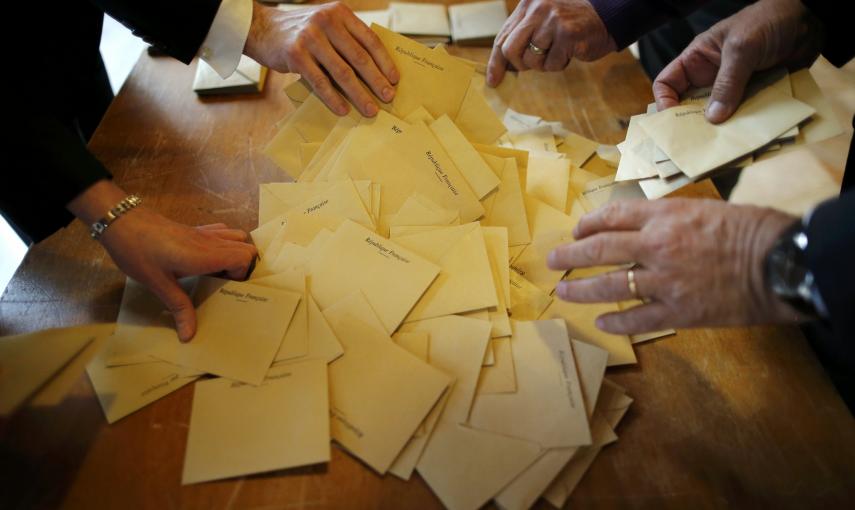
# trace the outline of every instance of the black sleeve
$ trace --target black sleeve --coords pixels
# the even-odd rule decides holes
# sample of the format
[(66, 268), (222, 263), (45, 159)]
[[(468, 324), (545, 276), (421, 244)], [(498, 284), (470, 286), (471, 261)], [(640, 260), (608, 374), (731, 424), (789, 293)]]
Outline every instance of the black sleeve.
[(130, 29), (134, 34), (186, 64), (192, 60), (206, 37), (222, 0), (90, 0), (106, 13)]
[(825, 32), (822, 53), (831, 63), (838, 67), (843, 66), (855, 56), (855, 40), (851, 32), (852, 28), (851, 17), (842, 13), (840, 2), (830, 2), (826, 0), (803, 0), (804, 5), (822, 22)]
[(629, 46), (641, 36), (663, 24), (671, 20), (684, 17), (710, 0), (590, 0), (591, 4), (605, 25), (609, 33), (614, 39), (619, 49)]
[(812, 214), (807, 229), (809, 241), (807, 251), (808, 265), (816, 280), (821, 297), (829, 312), (831, 326), (836, 337), (846, 342), (855, 351), (855, 340), (852, 336), (855, 332), (855, 191), (844, 192), (839, 198), (822, 203)]
[(111, 177), (105, 167), (87, 150), (78, 133), (72, 131), (52, 114), (34, 112), (21, 118), (19, 123), (8, 139), (10, 143), (7, 155), (7, 183), (0, 187), (0, 210), (26, 241), (38, 242), (69, 223), (74, 218), (66, 208), (67, 204), (81, 192), (98, 181)]

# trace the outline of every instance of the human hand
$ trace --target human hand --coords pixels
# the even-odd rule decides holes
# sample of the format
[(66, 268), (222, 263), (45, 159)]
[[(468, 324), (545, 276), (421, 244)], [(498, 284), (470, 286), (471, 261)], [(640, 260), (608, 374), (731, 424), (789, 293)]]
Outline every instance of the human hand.
[[(506, 21), (495, 40), (488, 65), (487, 80), (490, 85), (495, 87), (502, 81), (509, 64), (518, 70), (560, 71), (566, 67), (572, 58), (588, 61), (595, 60), (617, 49), (615, 41), (608, 33), (604, 24), (588, 0), (522, 0)], [(543, 54), (534, 54), (528, 43), (545, 50)]]
[(375, 116), (379, 106), (366, 88), (365, 82), (377, 97), (386, 102), (392, 101), (395, 94), (394, 85), (399, 81), (399, 74), (391, 58), (378, 37), (344, 5), (338, 2), (307, 6), (300, 10), (282, 11), (254, 2), (252, 20), (244, 50), (245, 54), (275, 71), (299, 73), (312, 87), (321, 100), (336, 114), (345, 115), (349, 110), (348, 103), (331, 83), (330, 76), (364, 116)]
[[(547, 263), (552, 270), (637, 263), (634, 273), (638, 296), (647, 300), (645, 304), (624, 311), (605, 314), (597, 319), (598, 328), (617, 334), (631, 334), (678, 327), (745, 325), (774, 322), (794, 322), (800, 319), (796, 312), (773, 294), (764, 282), (764, 259), (781, 233), (797, 218), (771, 209), (733, 205), (717, 200), (683, 199), (663, 199), (655, 201), (637, 200), (613, 202), (582, 217), (574, 231), (576, 242), (557, 247), (548, 257)], [(561, 299), (577, 302), (617, 302), (634, 298), (629, 288), (627, 270), (621, 269), (589, 278), (559, 282), (556, 293)]]
[[(125, 274), (149, 288), (164, 304), (173, 316), (180, 341), (187, 342), (196, 332), (196, 318), (193, 302), (177, 282), (178, 277), (215, 274), (238, 280), (243, 280), (257, 255), (257, 248), (248, 242), (248, 234), (220, 223), (193, 228), (170, 220), (142, 206), (138, 206), (118, 218), (104, 232), (99, 239), (116, 264)], [(68, 208), (87, 225), (93, 224), (127, 195), (111, 181), (102, 180), (88, 188), (71, 202)]]
[(681, 94), (694, 87), (713, 86), (705, 116), (710, 122), (719, 123), (728, 119), (738, 107), (743, 97), (746, 85), (754, 72), (782, 65), (795, 69), (810, 65), (819, 53), (821, 42), (821, 29), (818, 22), (800, 0), (760, 0), (718, 23), (694, 39), (686, 49), (659, 74), (652, 87), (659, 111), (679, 104)]

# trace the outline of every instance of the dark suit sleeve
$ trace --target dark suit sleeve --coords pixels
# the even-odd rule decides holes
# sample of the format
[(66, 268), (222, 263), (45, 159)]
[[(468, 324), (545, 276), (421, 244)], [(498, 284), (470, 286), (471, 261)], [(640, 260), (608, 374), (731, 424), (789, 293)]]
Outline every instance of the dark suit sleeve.
[(109, 15), (130, 29), (134, 34), (186, 64), (192, 60), (207, 35), (222, 0), (90, 0)]
[(851, 16), (843, 15), (840, 4), (835, 2), (812, 0), (803, 0), (805, 5), (821, 22), (825, 31), (822, 53), (831, 63), (838, 67), (843, 66), (855, 56), (855, 45), (853, 41)]
[(855, 191), (848, 191), (837, 198), (823, 203), (812, 213), (807, 230), (809, 242), (807, 250), (808, 265), (816, 280), (820, 294), (828, 310), (832, 329), (837, 337), (845, 341), (850, 347), (850, 351), (855, 351), (855, 340), (851, 336), (855, 329)]
[(707, 2), (709, 0), (590, 0), (590, 2), (605, 25), (609, 33), (614, 39), (619, 49), (623, 49), (633, 43), (641, 36), (663, 24), (671, 20), (686, 16)]
[(55, 115), (39, 112), (32, 112), (22, 117), (9, 139), (10, 185), (0, 186), (0, 209), (17, 231), (30, 242), (38, 242), (69, 222), (74, 218), (65, 206), (81, 192), (100, 180), (111, 177), (105, 167), (89, 152), (78, 134), (59, 121)]

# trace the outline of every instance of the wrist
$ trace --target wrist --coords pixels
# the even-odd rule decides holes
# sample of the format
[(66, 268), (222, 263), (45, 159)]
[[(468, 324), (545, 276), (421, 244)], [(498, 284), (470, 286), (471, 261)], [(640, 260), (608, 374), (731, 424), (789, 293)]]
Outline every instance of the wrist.
[(243, 51), (243, 53), (254, 60), (259, 61), (259, 57), (263, 35), (268, 31), (268, 19), (269, 11), (273, 9), (265, 6), (253, 0), (252, 5), (252, 13), (250, 25)]
[(127, 196), (127, 193), (110, 180), (103, 179), (97, 182), (85, 190), (72, 200), (67, 206), (68, 210), (84, 223), (88, 226), (103, 218), (107, 212)]
[(753, 242), (751, 242), (751, 277), (752, 295), (756, 304), (758, 318), (764, 322), (799, 322), (809, 319), (808, 315), (797, 310), (792, 306), (784, 301), (774, 290), (767, 276), (767, 260), (771, 252), (783, 233), (789, 229), (799, 219), (774, 210), (768, 209), (763, 212), (753, 231)]

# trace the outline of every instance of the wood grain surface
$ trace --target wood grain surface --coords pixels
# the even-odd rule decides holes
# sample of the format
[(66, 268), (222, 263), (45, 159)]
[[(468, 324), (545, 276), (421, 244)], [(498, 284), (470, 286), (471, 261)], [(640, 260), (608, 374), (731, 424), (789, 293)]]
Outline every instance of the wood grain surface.
[[(676, 336), (637, 346), (638, 366), (609, 370), (608, 376), (625, 387), (636, 401), (618, 430), (619, 442), (605, 449), (568, 502), (568, 507), (619, 508), (768, 508), (845, 507), (855, 500), (855, 423), (798, 330), (790, 327), (680, 331)], [(104, 419), (87, 377), (83, 376), (64, 403), (51, 409), (25, 409), (0, 424), (0, 507), (5, 508), (284, 508), (441, 508), (440, 503), (417, 475), (408, 483), (391, 476), (380, 477), (352, 457), (334, 448), (330, 464), (182, 487), (180, 481), (193, 389), (189, 385), (109, 427)], [(126, 191), (142, 195), (149, 206), (171, 218), (191, 224), (222, 222), (248, 230), (256, 227), (258, 183), (279, 178), (279, 170), (259, 152), (288, 108), (281, 75), (272, 72), (262, 95), (201, 100), (190, 90), (196, 66), (143, 55), (95, 134), (89, 147)], [(0, 302), (0, 335), (115, 319), (125, 279), (82, 224), (75, 223), (32, 249)], [(629, 116), (643, 111), (652, 98), (650, 84), (637, 62), (625, 51), (591, 64), (575, 62), (561, 74), (521, 74), (519, 93), (512, 106), (519, 111), (561, 121), (573, 131), (612, 145), (622, 140)], [(704, 182), (681, 191), (680, 195), (716, 197), (713, 187)], [(450, 49), (455, 53), (485, 61), (488, 49)], [(379, 8), (385, 3), (363, 0), (349, 4), (357, 8)]]

